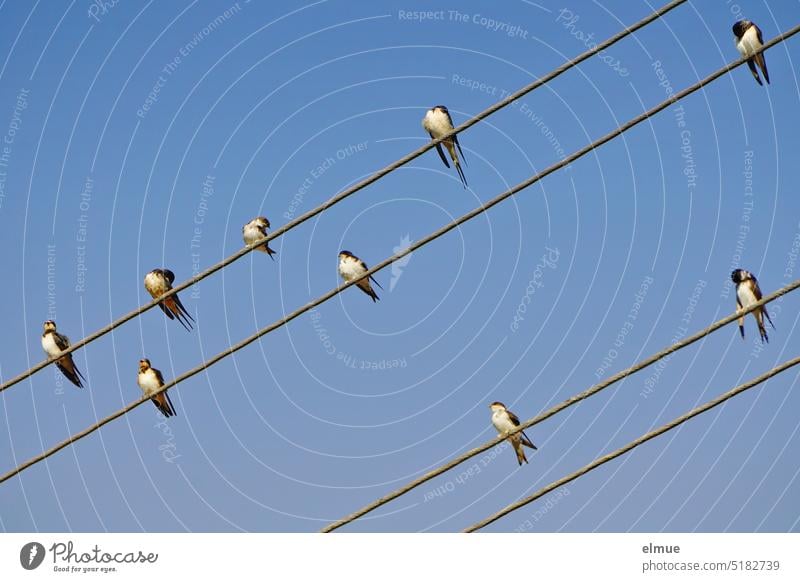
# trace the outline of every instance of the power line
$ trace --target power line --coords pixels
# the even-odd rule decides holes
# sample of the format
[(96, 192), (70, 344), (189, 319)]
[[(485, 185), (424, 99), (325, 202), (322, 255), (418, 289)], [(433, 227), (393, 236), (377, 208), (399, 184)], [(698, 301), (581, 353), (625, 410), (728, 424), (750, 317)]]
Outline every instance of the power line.
[(241, 258), (256, 248), (282, 235), (331, 207), (346, 198), (420, 156), (445, 140), (469, 128), (485, 118), (552, 80), (568, 70), (612, 45), (675, 8), (688, 0), (674, 0), (635, 24), (627, 28), (540, 78), (500, 101), (458, 126), (451, 132), (438, 139), (430, 141), (421, 147), (331, 198), (326, 202), (278, 228), (265, 238), (241, 249), (232, 255), (180, 284), (158, 298), (130, 312), (97, 331), (74, 343), (57, 358), (49, 358), (0, 385), (0, 393), (27, 378), (67, 354), (81, 348), (157, 305), (160, 301), (193, 285)]
[[(394, 262), (438, 238), (465, 222), (485, 212), (492, 207), (557, 170), (567, 165), (675, 102), (692, 93), (725, 73), (743, 64), (747, 59), (742, 58), (727, 65), (715, 73), (675, 95), (608, 134), (516, 186), (497, 196), (485, 204), (469, 212), (367, 270), (363, 275), (328, 292), (225, 350), (205, 362), (165, 384), (156, 394), (160, 393), (193, 376), (221, 360), (328, 300), (349, 287), (377, 272)], [(150, 398), (143, 397), (42, 453), (36, 456), (0, 477), (0, 484), (29, 467), (45, 459), (60, 450), (97, 430), (101, 427), (145, 402)], [(745, 313), (799, 286), (800, 280), (748, 307)], [(765, 44), (764, 49), (768, 48), (800, 32), (800, 24), (789, 31)], [(739, 315), (735, 313), (717, 327), (736, 319)], [(322, 531), (330, 531), (343, 524), (330, 526)], [(498, 438), (487, 446), (482, 451), (503, 439)], [(351, 522), (354, 518), (344, 518)], [(671, 353), (669, 347), (666, 352)]]
[[(740, 58), (697, 83), (672, 96), (665, 101), (614, 131), (565, 159), (564, 163), (549, 167), (537, 176), (526, 181), (494, 199), (484, 207), (487, 209), (520, 189), (528, 186), (562, 166), (569, 163), (619, 134), (672, 104), (746, 62), (747, 58)], [(736, 313), (720, 320), (706, 329), (673, 345), (575, 396), (524, 423), (510, 434), (519, 432), (594, 394), (625, 377), (702, 338), (739, 317)], [(498, 444), (504, 439), (499, 437), (470, 451), (412, 481), (407, 485), (375, 501), (342, 519), (323, 528), (321, 532), (331, 532), (404, 494), (472, 457)], [(768, 296), (744, 312), (748, 313), (760, 304), (764, 304), (797, 288), (800, 284), (800, 279)], [(765, 50), (800, 32), (800, 24), (763, 45)]]
[(742, 316), (800, 287), (800, 278), (740, 312), (736, 312), (719, 320), (710, 326), (670, 346), (597, 384), (577, 394), (524, 422), (514, 429), (464, 453), (452, 460), (410, 482), (404, 486), (384, 496), (342, 519), (332, 523), (321, 530), (323, 534), (337, 529), (405, 494), (436, 477), (452, 469), (471, 458), (501, 443), (510, 436), (542, 422), (569, 407), (590, 397), (629, 376), (683, 348), (689, 346)]
[(746, 391), (762, 383), (776, 375), (800, 363), (800, 356), (784, 363), (773, 369), (751, 380), (732, 389), (660, 427), (641, 436), (613, 452), (599, 458), (580, 469), (544, 487), (533, 494), (509, 505), (503, 509), (481, 521), (465, 529), (466, 533), (477, 531), (508, 514), (530, 503), (552, 491), (586, 474), (604, 464), (628, 452), (646, 442), (664, 433)]
[[(486, 204), (477, 208), (408, 247), (370, 269), (360, 278), (365, 278), (439, 237), (555, 171), (563, 167), (670, 105), (695, 91), (727, 72), (743, 64), (747, 59), (741, 58), (692, 86), (672, 96), (657, 106), (561, 161), (551, 166), (539, 174), (521, 183), (496, 197)], [(209, 360), (178, 377), (164, 386), (161, 391), (165, 391), (169, 388), (193, 376), (222, 359), (232, 354), (336, 295), (358, 281), (354, 280), (332, 290), (320, 297), (218, 354)], [(149, 399), (143, 397), (81, 432), (32, 459), (0, 478), (0, 483), (30, 466), (44, 459), (73, 442), (80, 439), (143, 403)], [(764, 50), (794, 35), (800, 30), (800, 25), (773, 39), (764, 45)], [(748, 311), (789, 291), (800, 285), (799, 281), (771, 295), (751, 307)], [(719, 327), (737, 318), (735, 314), (715, 324)], [(248, 251), (249, 247), (245, 247), (236, 255), (242, 256)], [(162, 298), (180, 290), (184, 287), (178, 286)], [(668, 348), (664, 356), (675, 350)], [(259, 246), (262, 242), (256, 242), (251, 247)], [(277, 236), (278, 230), (270, 236)], [(495, 444), (494, 440), (486, 449)], [(527, 423), (520, 428), (527, 428)], [(691, 342), (683, 340), (686, 345)], [(267, 241), (272, 239), (266, 236)]]

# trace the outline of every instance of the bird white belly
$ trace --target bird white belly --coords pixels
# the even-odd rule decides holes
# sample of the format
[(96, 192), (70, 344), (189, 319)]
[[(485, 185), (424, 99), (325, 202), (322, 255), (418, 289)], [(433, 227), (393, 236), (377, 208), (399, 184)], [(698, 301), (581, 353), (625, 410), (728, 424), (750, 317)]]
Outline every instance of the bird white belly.
[(343, 261), (340, 263), (339, 270), (340, 274), (345, 281), (350, 281), (364, 273), (364, 270), (354, 261)]
[(499, 433), (504, 433), (514, 429), (515, 427), (506, 415), (493, 415), (492, 420), (493, 424)]
[(447, 115), (439, 111), (429, 112), (426, 115), (424, 122), (425, 129), (432, 134), (434, 138), (438, 138), (447, 133), (453, 129), (448, 119)]
[(750, 289), (742, 285), (737, 291), (737, 296), (742, 306), (746, 308), (756, 302), (757, 300), (755, 296)]
[(256, 228), (251, 227), (244, 229), (244, 239), (246, 244), (250, 245), (263, 238), (264, 236), (261, 231)]
[(56, 344), (53, 334), (48, 334), (42, 337), (42, 346), (45, 352), (51, 357), (59, 355), (61, 352), (60, 348)]
[(744, 34), (737, 44), (737, 48), (742, 56), (749, 56), (761, 48), (761, 44), (758, 40), (758, 36), (754, 27), (750, 27)]
[(153, 374), (143, 374), (139, 376), (139, 384), (144, 394), (148, 396), (160, 388), (160, 386), (157, 380)]
[(160, 278), (156, 275), (149, 273), (145, 278), (145, 285), (146, 289), (157, 296), (162, 294), (169, 290), (166, 285), (164, 280)]

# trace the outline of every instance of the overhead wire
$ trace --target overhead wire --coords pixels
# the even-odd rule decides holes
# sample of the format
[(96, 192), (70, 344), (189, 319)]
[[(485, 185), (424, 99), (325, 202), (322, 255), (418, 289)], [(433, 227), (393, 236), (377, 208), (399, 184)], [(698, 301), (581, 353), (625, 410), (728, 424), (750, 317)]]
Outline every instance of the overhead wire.
[(467, 534), (483, 528), (514, 511), (540, 498), (550, 492), (564, 485), (573, 481), (645, 443), (710, 410), (738, 395), (795, 366), (800, 363), (800, 357), (796, 357), (743, 384), (739, 385), (732, 389), (676, 418), (669, 422), (643, 435), (614, 451), (596, 459), (582, 468), (559, 479), (540, 489), (534, 493), (509, 505), (497, 512), (463, 530)]
[[(702, 338), (739, 317), (741, 313), (748, 313), (757, 307), (766, 303), (797, 288), (800, 284), (799, 279), (763, 299), (743, 312), (738, 312), (720, 320), (704, 330), (671, 346), (575, 396), (539, 415), (523, 423), (508, 434), (515, 434), (600, 391), (623, 378)], [(671, 95), (666, 100), (565, 159), (560, 163), (548, 168), (536, 176), (519, 184), (510, 190), (494, 199), (485, 205), (487, 209), (521, 189), (529, 186), (550, 173), (564, 166), (623, 132), (706, 85), (728, 72), (744, 64), (748, 59), (744, 57), (730, 63), (686, 89)], [(412, 481), (408, 484), (384, 496), (343, 518), (326, 526), (321, 532), (331, 532), (391, 501), (476, 455), (498, 444), (504, 439), (499, 437), (469, 451)], [(800, 32), (800, 24), (772, 39), (763, 46), (764, 51)]]
[[(160, 393), (193, 376), (310, 310), (330, 299), (344, 290), (447, 233), (461, 224), (487, 211), (492, 207), (561, 168), (569, 164), (672, 104), (701, 88), (727, 72), (745, 63), (746, 58), (739, 58), (686, 89), (672, 95), (665, 101), (638, 116), (597, 140), (528, 179), (522, 182), (407, 247), (369, 269), (361, 276), (335, 288), (228, 348), (196, 367), (168, 382), (153, 395)], [(60, 443), (23, 463), (0, 477), (0, 484), (64, 448), (94, 432), (106, 424), (132, 410), (147, 401), (150, 397), (142, 397)], [(796, 281), (748, 308), (745, 313), (800, 286), (800, 281)], [(764, 50), (800, 32), (800, 24), (764, 44)], [(371, 510), (367, 508), (351, 519), (342, 520), (341, 525), (333, 524), (322, 531), (331, 531)], [(717, 322), (715, 329), (736, 319), (739, 315), (735, 314)], [(503, 439), (496, 439), (481, 450), (485, 450)], [(531, 424), (525, 423), (519, 430), (526, 428)], [(667, 348), (666, 353), (673, 351)]]
[(175, 286), (171, 290), (150, 302), (139, 307), (74, 343), (69, 348), (62, 351), (60, 356), (46, 359), (14, 377), (0, 384), (0, 393), (55, 362), (62, 357), (85, 346), (154, 307), (167, 298), (198, 283), (209, 276), (233, 263), (262, 245), (271, 241), (321, 213), (348, 197), (380, 179), (420, 156), (445, 141), (469, 128), (523, 96), (544, 85), (575, 66), (586, 60), (657, 19), (688, 0), (673, 0), (634, 24), (563, 64), (549, 73), (520, 89), (464, 122), (449, 133), (431, 141), (338, 194), (275, 230), (266, 237), (249, 245), (194, 276)]
[(797, 289), (800, 285), (799, 279), (771, 294), (744, 310), (736, 312), (717, 321), (711, 325), (627, 368), (552, 407), (534, 417), (523, 422), (513, 430), (508, 432), (463, 453), (455, 458), (424, 474), (405, 485), (341, 519), (326, 526), (321, 532), (328, 533), (352, 522), (366, 514), (408, 493), (417, 487), (452, 469), (473, 457), (499, 444), (514, 434), (521, 432), (598, 393), (625, 378), (694, 343), (761, 306)]

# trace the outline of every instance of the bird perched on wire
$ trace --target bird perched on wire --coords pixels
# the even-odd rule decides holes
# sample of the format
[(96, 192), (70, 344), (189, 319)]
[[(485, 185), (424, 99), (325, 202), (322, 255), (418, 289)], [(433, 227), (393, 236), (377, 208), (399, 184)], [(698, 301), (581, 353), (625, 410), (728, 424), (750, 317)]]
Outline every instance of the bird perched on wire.
[[(507, 409), (503, 403), (495, 401), (489, 406), (492, 411), (492, 423), (500, 435), (505, 434), (511, 431), (520, 425), (519, 418), (512, 412)], [(528, 463), (523, 446), (523, 445), (537, 451), (537, 448), (527, 436), (524, 431), (520, 431), (509, 437), (508, 440), (514, 449), (520, 466), (524, 463)]]
[(139, 371), (137, 379), (138, 384), (145, 396), (150, 396), (151, 400), (159, 411), (166, 417), (176, 416), (176, 412), (166, 391), (155, 394), (165, 383), (162, 375), (160, 371), (151, 367), (149, 359), (141, 359), (139, 363)]
[[(56, 327), (56, 323), (52, 320), (48, 320), (44, 322), (41, 343), (46, 354), (51, 358), (58, 357), (62, 352), (70, 347), (70, 341), (68, 337), (57, 332)], [(64, 375), (68, 379), (79, 388), (83, 388), (82, 380), (86, 380), (76, 366), (71, 353), (59, 358), (56, 362), (57, 367)]]
[[(423, 119), (422, 124), (423, 128), (428, 132), (432, 139), (438, 139), (450, 132), (454, 129), (452, 119), (447, 108), (442, 105), (437, 105), (427, 111)], [(442, 148), (443, 143), (448, 151), (465, 189), (468, 185), (462, 168), (459, 161), (458, 152), (463, 159), (464, 157), (457, 135), (453, 136), (437, 144), (436, 148), (445, 166), (449, 168), (450, 166)]]
[[(731, 274), (731, 279), (735, 283), (736, 287), (737, 311), (742, 311), (763, 298), (756, 277), (746, 270), (740, 269), (736, 269)], [(764, 316), (775, 329), (767, 310), (766, 305), (757, 308), (751, 312), (754, 316), (757, 322), (760, 335), (763, 342), (769, 342), (768, 337), (764, 322)], [(741, 337), (744, 339), (744, 314), (738, 320)]]
[(761, 31), (756, 24), (748, 20), (742, 20), (735, 23), (732, 28), (735, 37), (736, 47), (742, 57), (750, 57), (747, 61), (748, 66), (754, 78), (759, 85), (763, 85), (757, 70), (756, 65), (760, 68), (767, 83), (770, 83), (769, 77), (763, 52), (760, 52), (764, 44)]
[[(173, 272), (167, 269), (154, 269), (145, 276), (143, 284), (154, 300), (172, 289), (172, 285), (175, 277)], [(186, 330), (191, 330), (194, 320), (182, 304), (177, 294), (173, 294), (157, 304), (169, 319), (177, 319)]]
[[(349, 282), (354, 280), (368, 271), (367, 265), (360, 259), (348, 251), (342, 250), (339, 254), (338, 272), (344, 281)], [(380, 299), (370, 285), (370, 280), (382, 289), (381, 285), (371, 276), (362, 279), (356, 284), (361, 290), (372, 298), (373, 302), (377, 302)]]
[[(266, 217), (260, 216), (255, 218), (243, 226), (242, 231), (244, 242), (248, 246), (257, 242), (267, 236), (267, 229), (270, 228), (270, 222)], [(274, 260), (275, 251), (269, 247), (267, 242), (265, 242), (254, 249), (268, 254)]]

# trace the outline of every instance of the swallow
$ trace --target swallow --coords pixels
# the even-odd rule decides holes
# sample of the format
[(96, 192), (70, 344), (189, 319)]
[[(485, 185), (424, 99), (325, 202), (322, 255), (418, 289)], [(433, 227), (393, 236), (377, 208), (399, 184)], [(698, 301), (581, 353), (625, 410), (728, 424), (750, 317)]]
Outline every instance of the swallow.
[[(338, 272), (345, 282), (349, 282), (364, 274), (368, 269), (367, 265), (360, 259), (348, 251), (342, 250), (339, 254)], [(372, 298), (373, 302), (377, 302), (380, 299), (370, 285), (371, 279), (378, 287), (382, 289), (381, 285), (370, 275), (368, 278), (361, 279), (356, 285), (363, 291)]]
[[(56, 323), (51, 320), (46, 320), (43, 326), (44, 331), (41, 338), (41, 344), (46, 354), (50, 357), (58, 357), (62, 352), (70, 347), (70, 342), (68, 337), (56, 331)], [(83, 388), (82, 380), (86, 380), (76, 366), (71, 353), (58, 359), (56, 362), (57, 367), (64, 375), (68, 379), (79, 388)]]
[[(437, 139), (452, 131), (454, 127), (451, 117), (447, 108), (442, 105), (437, 105), (427, 111), (422, 123), (423, 128), (428, 132), (432, 139)], [(447, 148), (455, 166), (464, 187), (466, 189), (468, 185), (456, 151), (456, 147), (460, 153), (462, 158), (465, 158), (456, 134), (437, 144), (436, 148), (443, 163), (449, 168), (450, 166), (442, 148), (443, 143)]]
[[(500, 435), (507, 433), (520, 425), (519, 418), (512, 412), (508, 410), (502, 402), (493, 402), (490, 406), (492, 413), (492, 423)], [(537, 448), (523, 431), (521, 431), (508, 438), (514, 449), (520, 466), (524, 463), (528, 463), (523, 447), (523, 445), (537, 451)]]
[[(737, 311), (742, 311), (756, 302), (762, 299), (762, 293), (759, 287), (756, 277), (746, 270), (740, 269), (736, 269), (731, 274), (731, 279), (735, 283), (736, 287)], [(773, 329), (776, 329), (767, 311), (766, 304), (756, 309), (751, 312), (754, 316), (757, 322), (762, 342), (768, 343), (768, 337), (763, 318), (766, 317)], [(744, 314), (738, 320), (741, 337), (744, 339)]]
[[(167, 269), (154, 269), (145, 276), (144, 283), (146, 289), (154, 299), (155, 299), (172, 289), (172, 284), (175, 278), (174, 273)], [(182, 304), (177, 294), (174, 294), (169, 297), (159, 302), (159, 306), (169, 319), (177, 319), (185, 329), (190, 331), (194, 320)]]
[(176, 416), (176, 412), (166, 391), (153, 395), (152, 394), (160, 389), (165, 383), (162, 374), (159, 370), (152, 368), (148, 359), (141, 359), (139, 363), (139, 371), (137, 379), (138, 384), (145, 396), (152, 396), (151, 400), (159, 411), (166, 417)]
[(758, 84), (763, 86), (757, 70), (756, 65), (759, 66), (767, 83), (770, 83), (769, 77), (763, 52), (760, 52), (763, 45), (762, 33), (758, 26), (749, 20), (742, 20), (735, 23), (732, 28), (735, 37), (736, 47), (742, 57), (749, 57), (747, 63), (753, 76)]
[[(248, 246), (262, 239), (267, 236), (267, 229), (270, 228), (270, 222), (266, 217), (260, 216), (252, 220), (243, 226), (242, 231), (244, 242)], [(275, 251), (268, 246), (266, 242), (254, 249), (266, 253), (274, 260)]]

